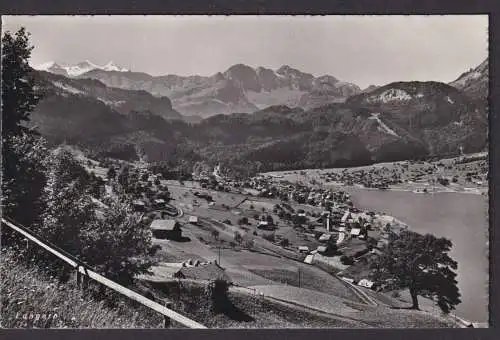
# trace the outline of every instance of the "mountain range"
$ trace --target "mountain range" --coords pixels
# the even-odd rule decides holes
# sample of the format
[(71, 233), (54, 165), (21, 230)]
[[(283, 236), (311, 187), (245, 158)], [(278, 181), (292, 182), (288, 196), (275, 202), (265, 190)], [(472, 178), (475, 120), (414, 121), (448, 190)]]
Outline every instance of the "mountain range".
[(48, 62), (34, 67), (36, 69), (41, 71), (45, 71), (70, 77), (74, 77), (79, 76), (83, 74), (92, 70), (97, 70), (123, 72), (129, 72), (129, 70), (118, 66), (112, 61), (103, 66), (99, 66), (87, 60), (73, 65), (67, 65), (59, 64), (53, 61)]
[(478, 66), (467, 71), (462, 74), (454, 81), (449, 84), (455, 87), (468, 95), (472, 98), (483, 100), (486, 100), (488, 96), (489, 84), (489, 67), (488, 58)]
[(343, 102), (347, 97), (362, 92), (356, 84), (341, 81), (330, 75), (315, 77), (311, 74), (303, 72), (286, 65), (274, 70), (262, 67), (253, 68), (242, 64), (233, 65), (225, 71), (207, 77), (201, 76), (180, 76), (176, 75), (154, 76), (140, 72), (130, 72), (111, 63), (103, 67), (99, 67), (87, 61), (73, 66), (67, 66), (63, 67), (53, 62), (41, 65), (37, 69), (71, 77), (96, 79), (108, 86), (131, 90), (144, 90), (156, 96), (166, 96), (172, 100), (173, 108), (185, 116), (199, 116), (203, 118), (218, 114), (229, 114), (234, 112), (249, 113), (274, 105), (286, 105), (292, 107), (301, 107), (307, 109), (334, 102)]
[[(253, 114), (236, 111), (230, 114), (217, 114), (193, 124), (194, 115), (187, 119), (175, 107), (175, 97), (156, 96), (145, 90), (112, 87), (99, 80), (89, 79), (88, 74), (103, 74), (110, 77), (117, 74), (134, 75), (134, 72), (103, 71), (95, 69), (79, 76), (71, 77), (35, 70), (37, 89), (44, 97), (33, 113), (31, 122), (53, 144), (64, 142), (78, 145), (96, 157), (116, 157), (124, 159), (136, 159), (140, 154), (152, 162), (165, 162), (173, 168), (191, 166), (196, 161), (223, 162), (246, 169), (257, 166), (262, 170), (362, 165), (374, 162), (449, 155), (484, 150), (487, 146), (487, 102), (487, 89), (484, 85), (484, 77), (473, 72), (487, 73), (487, 68), (480, 66), (476, 69), (466, 72), (450, 85), (437, 82), (397, 82), (378, 87), (372, 86), (336, 102), (330, 97), (330, 103), (319, 106), (275, 105), (262, 109), (255, 109)], [(308, 91), (313, 86), (320, 87), (318, 78), (284, 66), (266, 77), (264, 71), (236, 65), (223, 74), (212, 77), (213, 87), (221, 91), (218, 95), (228, 100), (233, 93), (256, 94), (267, 91), (272, 92), (274, 86), (286, 85), (290, 91)], [(183, 86), (191, 81), (206, 84), (206, 78), (170, 78), (172, 83), (175, 79)], [(336, 83), (332, 77), (325, 80), (326, 92), (334, 90), (327, 84)]]

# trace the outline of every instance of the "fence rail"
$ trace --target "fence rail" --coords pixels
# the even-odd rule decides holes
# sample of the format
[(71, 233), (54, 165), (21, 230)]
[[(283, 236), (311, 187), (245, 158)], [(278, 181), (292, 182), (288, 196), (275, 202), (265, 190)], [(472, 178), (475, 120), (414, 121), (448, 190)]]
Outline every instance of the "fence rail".
[(193, 328), (202, 329), (207, 327), (178, 313), (123, 286), (101, 275), (90, 269), (90, 267), (82, 263), (71, 255), (61, 250), (55, 249), (56, 247), (48, 244), (32, 235), (26, 228), (21, 226), (2, 217), (2, 224), (10, 228), (54, 255), (65, 262), (72, 267), (76, 269), (78, 281), (80, 282), (81, 275), (85, 276), (149, 308), (161, 314), (165, 317), (165, 326), (169, 325), (171, 319), (189, 328)]

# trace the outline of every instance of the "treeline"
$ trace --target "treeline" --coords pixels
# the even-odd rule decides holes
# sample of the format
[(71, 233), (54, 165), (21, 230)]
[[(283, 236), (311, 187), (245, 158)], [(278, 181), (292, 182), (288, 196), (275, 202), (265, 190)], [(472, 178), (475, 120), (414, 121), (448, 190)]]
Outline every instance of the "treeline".
[[(39, 102), (40, 98), (33, 89), (34, 83), (28, 63), (32, 48), (29, 43), (29, 35), (23, 28), (14, 34), (6, 32), (2, 38), (2, 105), (3, 145), (2, 149), (3, 163), (2, 200), (3, 214), (28, 228), (38, 237), (51, 243), (68, 252), (104, 275), (125, 285), (132, 283), (134, 276), (147, 271), (152, 262), (152, 247), (150, 230), (132, 215), (128, 203), (112, 199), (109, 203), (109, 209), (98, 209), (94, 199), (99, 196), (102, 183), (95, 175), (89, 175), (69, 151), (63, 149), (49, 150), (45, 141), (35, 130), (26, 128), (30, 119), (30, 114)], [(2, 247), (13, 248), (17, 253), (35, 261), (41, 269), (57, 277), (63, 282), (71, 277), (68, 269), (50, 255), (34, 247), (27, 247), (23, 239), (3, 227), (1, 241)]]

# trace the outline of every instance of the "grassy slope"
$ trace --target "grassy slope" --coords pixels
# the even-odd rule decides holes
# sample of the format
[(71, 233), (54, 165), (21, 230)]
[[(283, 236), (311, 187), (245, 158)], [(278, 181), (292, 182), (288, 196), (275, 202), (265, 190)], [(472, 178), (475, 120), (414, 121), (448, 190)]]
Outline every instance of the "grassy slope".
[[(2, 251), (2, 258), (0, 263), (1, 283), (1, 309), (0, 318), (2, 327), (9, 328), (110, 328), (154, 328), (163, 326), (163, 318), (159, 315), (142, 306), (132, 306), (129, 300), (119, 301), (117, 305), (110, 307), (103, 301), (96, 301), (88, 297), (84, 297), (77, 288), (74, 280), (64, 284), (60, 284), (55, 280), (42, 274), (33, 264), (27, 264), (18, 262), (15, 255), (10, 252)], [(42, 315), (38, 321), (24, 320), (22, 316), (32, 314), (58, 315), (48, 320), (42, 320)]]
[[(125, 298), (114, 299), (115, 303), (112, 307), (104, 301), (97, 301), (81, 293), (75, 285), (74, 280), (62, 285), (42, 274), (33, 264), (20, 263), (12, 252), (2, 251), (2, 259), (0, 263), (1, 279), (1, 310), (0, 319), (2, 327), (11, 328), (158, 328), (163, 326), (163, 319), (160, 315)], [(348, 316), (352, 319), (345, 320), (282, 304), (269, 302), (258, 297), (234, 292), (229, 293), (231, 307), (223, 313), (215, 314), (210, 310), (210, 300), (204, 293), (204, 286), (199, 284), (183, 282), (180, 289), (175, 287), (139, 287), (145, 293), (150, 290), (158, 298), (168, 297), (174, 303), (173, 308), (183, 314), (210, 327), (219, 328), (279, 328), (312, 327), (317, 328), (399, 327), (445, 327), (450, 325), (443, 320), (422, 312), (396, 311), (385, 308), (367, 308)], [(44, 321), (42, 317), (37, 321), (24, 319), (22, 315), (50, 314), (58, 316)], [(172, 327), (183, 327), (173, 322)], [(359, 308), (359, 304), (354, 304), (353, 308)]]

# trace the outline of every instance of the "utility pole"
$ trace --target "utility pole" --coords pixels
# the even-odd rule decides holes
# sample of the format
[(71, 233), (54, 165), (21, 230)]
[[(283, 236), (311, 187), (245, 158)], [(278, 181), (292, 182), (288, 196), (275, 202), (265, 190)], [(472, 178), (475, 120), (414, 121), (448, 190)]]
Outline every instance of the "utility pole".
[(218, 263), (220, 267), (221, 265), (221, 247), (219, 243), (218, 248)]
[(301, 274), (300, 267), (298, 267), (298, 283), (300, 289), (301, 286)]
[(26, 237), (25, 239), (26, 243), (26, 255), (25, 253), (26, 262), (29, 263), (29, 256), (28, 252), (29, 248), (29, 241)]

